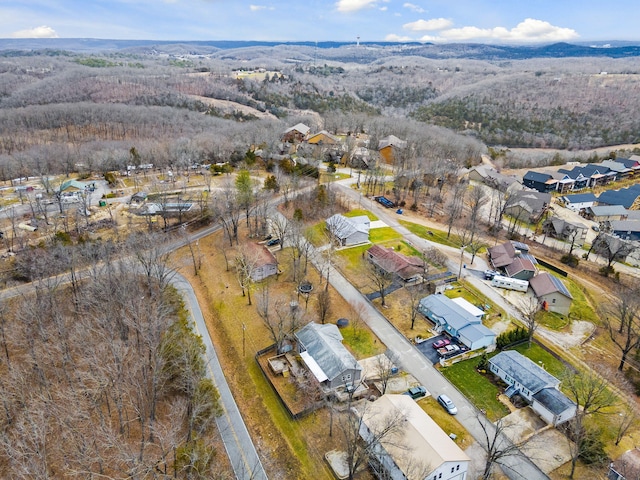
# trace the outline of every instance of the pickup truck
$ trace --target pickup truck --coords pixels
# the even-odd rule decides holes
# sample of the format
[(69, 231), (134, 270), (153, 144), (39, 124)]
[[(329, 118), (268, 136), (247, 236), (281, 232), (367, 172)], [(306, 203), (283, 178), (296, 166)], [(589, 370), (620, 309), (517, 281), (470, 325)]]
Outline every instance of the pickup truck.
[(450, 356), (460, 351), (460, 347), (457, 345), (447, 345), (443, 347), (436, 350), (440, 355), (444, 357), (446, 356)]

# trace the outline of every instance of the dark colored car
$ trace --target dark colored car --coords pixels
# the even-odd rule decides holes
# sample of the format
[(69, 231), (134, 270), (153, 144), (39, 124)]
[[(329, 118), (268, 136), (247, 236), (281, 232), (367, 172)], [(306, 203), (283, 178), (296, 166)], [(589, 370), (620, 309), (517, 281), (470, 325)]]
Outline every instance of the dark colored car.
[(413, 387), (409, 388), (405, 394), (410, 396), (411, 398), (416, 399), (426, 396), (426, 391), (425, 387), (421, 386), (415, 386), (417, 387)]
[(453, 402), (447, 395), (443, 394), (438, 396), (437, 400), (445, 409), (448, 413), (452, 415), (456, 415), (458, 411), (457, 408)]
[(450, 344), (450, 340), (443, 338), (433, 343), (433, 348), (436, 349), (444, 347)]
[(279, 245), (280, 243), (280, 239), (277, 238), (269, 240), (266, 244), (268, 246), (272, 246)]

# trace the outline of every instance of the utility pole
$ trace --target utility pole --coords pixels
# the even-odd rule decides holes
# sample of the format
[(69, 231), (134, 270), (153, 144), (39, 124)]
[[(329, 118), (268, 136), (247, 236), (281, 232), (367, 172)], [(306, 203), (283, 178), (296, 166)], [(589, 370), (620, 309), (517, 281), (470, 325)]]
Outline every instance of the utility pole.
[(463, 244), (460, 248), (460, 254), (461, 252), (460, 258), (459, 269), (458, 280), (462, 279), (461, 278), (462, 269), (463, 261), (463, 257), (466, 246), (464, 245)]
[(242, 331), (243, 337), (242, 335), (243, 345), (243, 357), (247, 356), (246, 355), (246, 343), (245, 338), (246, 326), (244, 322), (242, 324)]

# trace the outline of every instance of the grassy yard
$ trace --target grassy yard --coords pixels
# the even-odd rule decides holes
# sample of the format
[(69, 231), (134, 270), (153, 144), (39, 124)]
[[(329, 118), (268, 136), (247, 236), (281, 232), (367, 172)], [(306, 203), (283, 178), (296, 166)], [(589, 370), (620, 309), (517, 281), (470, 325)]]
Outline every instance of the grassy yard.
[[(252, 294), (253, 305), (248, 305), (248, 298), (242, 296), (233, 271), (227, 271), (221, 249), (232, 259), (234, 249), (220, 243), (219, 235), (213, 235), (199, 241), (203, 264), (198, 276), (194, 277), (189, 252), (184, 248), (175, 257), (176, 267), (191, 280), (199, 300), (206, 322), (231, 388), (250, 432), (270, 458), (266, 469), (273, 478), (307, 478), (328, 479), (333, 478), (323, 458), (325, 452), (340, 445), (337, 438), (328, 436), (329, 414), (323, 409), (298, 421), (292, 421), (276, 394), (267, 381), (254, 358), (254, 354), (274, 342), (255, 309), (262, 286), (255, 285)], [(362, 321), (355, 333), (350, 326), (343, 330), (345, 345), (359, 358), (382, 352), (386, 349)], [(286, 249), (275, 252), (284, 273), (270, 281), (270, 298), (295, 299), (295, 286), (289, 278), (290, 254)], [(347, 317), (353, 322), (356, 315), (337, 291), (330, 289), (332, 312), (327, 320), (332, 322), (341, 317)], [(316, 319), (315, 306), (316, 300), (313, 294), (305, 314), (308, 320)], [(317, 287), (321, 286), (319, 274), (310, 267), (306, 277)]]
[(418, 404), (440, 427), (445, 433), (450, 434), (452, 433), (456, 435), (455, 443), (464, 450), (469, 445), (474, 441), (466, 429), (460, 424), (456, 418), (445, 411), (435, 398), (430, 396), (419, 401)]
[(384, 352), (386, 348), (368, 328), (360, 321), (352, 317), (349, 319), (351, 323), (348, 327), (341, 329), (341, 333), (343, 336), (343, 343), (348, 346), (354, 355), (358, 360), (364, 358), (374, 356)]
[[(573, 299), (569, 314), (571, 319), (584, 320), (589, 321), (597, 325), (601, 323), (594, 307), (594, 303), (587, 291), (584, 287), (570, 277), (563, 277), (559, 276), (549, 269), (539, 265), (538, 267), (541, 271), (545, 271), (557, 277), (564, 283), (571, 294)], [(559, 330), (569, 325), (570, 323), (569, 319), (556, 317), (563, 317), (546, 311), (542, 318), (543, 325), (553, 329)]]
[(483, 306), (489, 305), (484, 318), (484, 322), (488, 327), (496, 320), (506, 318), (506, 313), (501, 307), (494, 303), (489, 301), (480, 291), (467, 282), (463, 280), (462, 283), (454, 283), (453, 286), (458, 288), (445, 291), (445, 295), (450, 298), (462, 297), (474, 305), (478, 306), (485, 305)]
[(453, 383), (476, 407), (485, 411), (488, 418), (493, 421), (503, 417), (509, 413), (508, 408), (497, 399), (498, 394), (501, 393), (500, 389), (490, 381), (488, 377), (477, 372), (476, 368), (480, 359), (474, 358), (468, 360), (462, 361), (455, 364), (442, 370), (443, 375)]
[(376, 221), (379, 219), (376, 215), (369, 211), (364, 209), (354, 209), (344, 214), (345, 217), (351, 217), (362, 216), (367, 215), (371, 222), (372, 221)]
[(458, 248), (460, 247), (460, 243), (456, 240), (454, 236), (447, 237), (446, 231), (439, 230), (403, 220), (400, 220), (400, 224), (407, 228), (411, 232), (422, 238), (441, 244)]
[(369, 238), (371, 242), (375, 244), (382, 243), (402, 238), (401, 234), (391, 227), (384, 227), (380, 228), (374, 228), (370, 230)]
[(531, 360), (535, 363), (543, 367), (544, 369), (557, 378), (561, 378), (567, 369), (568, 367), (562, 362), (538, 344), (533, 342), (530, 348), (527, 342), (514, 348), (517, 351)]

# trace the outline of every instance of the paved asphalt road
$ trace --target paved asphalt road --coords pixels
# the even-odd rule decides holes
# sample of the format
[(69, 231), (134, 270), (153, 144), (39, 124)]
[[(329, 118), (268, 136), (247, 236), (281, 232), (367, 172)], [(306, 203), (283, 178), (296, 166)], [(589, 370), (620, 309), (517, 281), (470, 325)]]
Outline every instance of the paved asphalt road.
[(216, 386), (219, 392), (223, 413), (216, 421), (235, 474), (237, 479), (248, 480), (263, 480), (268, 478), (257, 453), (226, 380), (217, 356), (194, 291), (190, 284), (182, 275), (176, 274), (172, 280), (172, 284), (177, 288), (182, 295), (193, 320), (206, 348), (206, 355), (208, 366), (208, 374)]
[[(359, 311), (364, 312), (363, 318), (373, 331), (388, 348), (399, 355), (402, 368), (414, 376), (421, 384), (425, 385), (434, 397), (444, 393), (452, 399), (458, 408), (457, 419), (482, 446), (486, 445), (485, 434), (479, 422), (483, 422), (489, 432), (494, 431), (494, 427), (476, 407), (444, 377), (440, 373), (394, 326), (354, 287), (337, 270), (332, 269), (330, 276), (330, 283), (345, 299)], [(503, 472), (512, 480), (545, 480), (549, 477), (543, 472), (524, 455), (514, 455), (501, 459)], [(394, 228), (417, 248), (422, 249), (433, 244), (412, 234), (398, 223), (398, 215), (372, 204), (370, 210), (388, 225)], [(340, 185), (342, 192), (357, 202), (360, 194), (349, 187)], [(498, 442), (505, 445), (512, 443), (503, 434)], [(313, 262), (322, 266), (321, 255), (316, 255)], [(456, 267), (455, 263), (448, 268)]]

